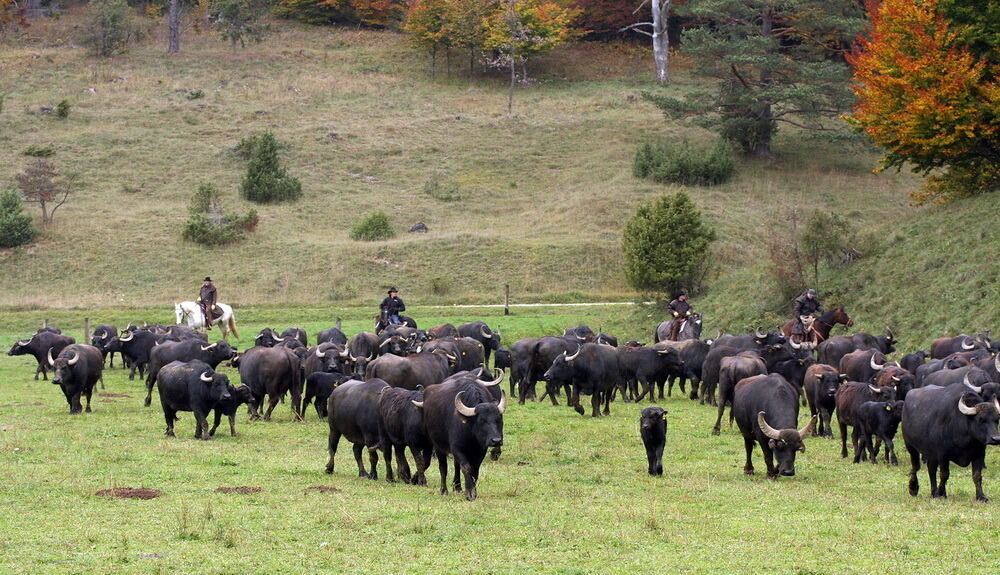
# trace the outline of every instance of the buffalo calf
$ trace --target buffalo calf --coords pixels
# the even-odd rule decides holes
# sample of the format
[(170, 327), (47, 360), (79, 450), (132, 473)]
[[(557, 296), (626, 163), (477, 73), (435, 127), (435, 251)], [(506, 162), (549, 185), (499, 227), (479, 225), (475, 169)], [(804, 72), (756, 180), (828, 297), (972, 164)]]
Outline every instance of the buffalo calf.
[(646, 452), (648, 463), (648, 474), (653, 475), (663, 475), (662, 456), (665, 447), (667, 423), (666, 418), (667, 411), (659, 407), (648, 407), (641, 410), (640, 423), (640, 433)]
[(885, 444), (885, 460), (887, 464), (898, 465), (898, 461), (894, 448), (893, 440), (900, 424), (905, 401), (891, 401), (889, 402), (866, 402), (861, 405), (858, 411), (857, 424), (860, 434), (859, 450), (855, 455), (854, 463), (858, 463), (863, 450), (867, 449), (873, 464), (877, 463), (877, 453), (876, 438)]

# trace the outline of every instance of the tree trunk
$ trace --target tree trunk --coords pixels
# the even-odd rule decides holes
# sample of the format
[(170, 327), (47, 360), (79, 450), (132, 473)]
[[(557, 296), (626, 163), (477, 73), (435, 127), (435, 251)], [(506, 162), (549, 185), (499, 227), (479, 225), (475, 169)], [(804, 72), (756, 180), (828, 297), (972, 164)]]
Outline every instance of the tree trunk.
[(516, 84), (516, 35), (515, 30), (517, 26), (517, 18), (515, 10), (515, 0), (509, 0), (508, 5), (508, 12), (507, 16), (510, 33), (509, 55), (510, 61), (510, 81), (508, 97), (508, 118), (512, 118), (512, 110), (515, 82)]
[(177, 54), (180, 50), (180, 0), (170, 0), (168, 11), (168, 54)]
[(437, 49), (436, 47), (432, 49), (432, 80), (435, 79), (436, 73), (436, 55)]
[(652, 39), (657, 81), (661, 84), (667, 84), (669, 81), (668, 68), (669, 46), (668, 21), (672, 0), (651, 0), (652, 18)]
[(233, 54), (237, 54), (237, 40), (235, 36), (234, 35), (231, 39), (231, 46)]
[[(754, 155), (761, 156), (771, 156), (772, 123), (773, 124), (772, 108), (770, 104), (760, 104), (757, 119), (764, 128), (759, 130), (759, 136), (755, 145)], [(761, 33), (764, 38), (772, 38), (773, 14), (770, 8), (764, 8), (761, 17)], [(772, 71), (766, 66), (762, 66), (760, 73), (760, 86), (767, 86), (772, 80)]]
[(469, 75), (468, 75), (470, 82), (474, 75), (475, 53), (475, 47), (470, 45), (469, 56)]

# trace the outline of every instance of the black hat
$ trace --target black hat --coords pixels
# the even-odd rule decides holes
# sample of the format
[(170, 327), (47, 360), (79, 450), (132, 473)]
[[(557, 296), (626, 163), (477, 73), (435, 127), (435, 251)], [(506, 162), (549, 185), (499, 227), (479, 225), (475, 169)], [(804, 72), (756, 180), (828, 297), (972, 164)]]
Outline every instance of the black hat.
[(211, 277), (206, 276), (203, 281), (212, 281)]
[(683, 290), (681, 290), (677, 292), (677, 297), (684, 296), (688, 295), (687, 294), (687, 292)]
[(815, 296), (817, 293), (815, 289), (814, 289), (811, 288), (807, 290), (807, 295), (811, 295)]
[(390, 294), (396, 292), (394, 293), (398, 293), (398, 289), (395, 287), (390, 287), (387, 293)]

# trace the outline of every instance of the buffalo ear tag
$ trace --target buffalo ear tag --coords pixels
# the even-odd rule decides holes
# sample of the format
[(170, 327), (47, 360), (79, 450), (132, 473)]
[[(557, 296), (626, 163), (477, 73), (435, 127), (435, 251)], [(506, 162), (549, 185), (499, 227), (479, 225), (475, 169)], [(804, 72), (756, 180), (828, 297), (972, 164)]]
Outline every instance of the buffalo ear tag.
[(889, 406), (887, 405), (885, 409), (887, 411), (891, 411), (891, 406)]

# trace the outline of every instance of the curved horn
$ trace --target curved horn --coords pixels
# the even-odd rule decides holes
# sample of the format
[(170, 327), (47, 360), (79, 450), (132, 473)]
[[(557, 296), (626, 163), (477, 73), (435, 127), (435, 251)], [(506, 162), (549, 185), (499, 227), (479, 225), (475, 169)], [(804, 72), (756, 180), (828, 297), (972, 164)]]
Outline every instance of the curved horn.
[(501, 368), (500, 374), (497, 378), (491, 381), (483, 381), (481, 380), (478, 382), (487, 387), (497, 386), (505, 377), (505, 372)]
[(758, 327), (755, 330), (755, 337), (759, 339), (763, 339), (767, 337), (767, 333), (761, 333)]
[(578, 346), (578, 348), (577, 352), (572, 355), (568, 355), (566, 351), (563, 352), (564, 357), (567, 362), (572, 361), (579, 355), (582, 350), (582, 346)]
[(892, 380), (895, 382), (897, 382), (901, 381), (901, 378), (897, 376), (892, 376)]
[(27, 345), (32, 340), (28, 339), (23, 339), (25, 340), (18, 340), (18, 342), (17, 343), (22, 346)]
[(789, 344), (793, 349), (798, 350), (802, 348), (803, 344), (797, 344), (794, 340), (793, 338), (789, 338)]
[(871, 391), (875, 393), (879, 393), (881, 389), (870, 384), (868, 386)]
[(815, 424), (817, 419), (814, 415), (810, 420), (808, 424), (803, 428), (798, 430), (800, 440), (804, 440), (812, 431), (812, 429)]
[(207, 351), (217, 347), (218, 343), (214, 343), (207, 346), (201, 346), (201, 350), (203, 351)]
[(352, 355), (354, 354), (349, 354), (349, 360), (356, 363), (357, 362), (359, 358), (354, 356)]
[(446, 357), (451, 361), (453, 362), (457, 362), (458, 361), (458, 357), (455, 355), (450, 354), (446, 352), (445, 353)]
[(970, 342), (969, 338), (967, 338), (962, 341), (961, 345), (962, 349), (967, 351), (975, 348), (975, 344), (974, 342)]
[(586, 341), (586, 337), (581, 336), (577, 334), (575, 334), (576, 339), (580, 341)]
[[(506, 395), (501, 392), (501, 397), (497, 407), (500, 414), (503, 415), (506, 410), (507, 404)], [(1000, 407), (998, 407), (998, 412), (1000, 412)]]
[(873, 370), (877, 371), (881, 371), (885, 366), (884, 364), (882, 365), (875, 363), (875, 355), (873, 354), (870, 358), (870, 366)]
[(997, 372), (1000, 373), (1000, 354), (994, 356), (994, 365)]
[(994, 397), (993, 403), (994, 407), (998, 413), (999, 415), (1000, 413), (1000, 402), (997, 397)]
[(978, 394), (978, 393), (982, 393), (982, 387), (973, 386), (970, 381), (967, 373), (963, 379), (963, 384), (971, 390)]
[(773, 428), (766, 422), (765, 417), (765, 412), (760, 411), (757, 418), (759, 427), (764, 434), (768, 437), (772, 439), (780, 439), (780, 435), (779, 431)]
[(204, 382), (213, 382), (213, 377), (209, 374), (212, 373), (207, 371), (202, 373), (199, 377), (200, 380)]
[(101, 339), (107, 339), (109, 336), (107, 330), (103, 329), (101, 331), (101, 335), (98, 337)]
[(569, 330), (565, 329), (564, 328), (562, 335), (565, 337), (567, 335), (567, 331)]
[(422, 409), (424, 405), (424, 402), (421, 401), (419, 402), (415, 400), (411, 400), (411, 403), (416, 407)]
[(959, 398), (958, 405), (959, 411), (963, 414), (969, 416), (974, 416), (978, 414), (979, 410), (979, 406), (971, 408), (966, 406), (963, 402), (961, 398)]
[(51, 352), (52, 348), (50, 347), (47, 352), (47, 356), (48, 362), (50, 366), (54, 366), (54, 361)]
[(74, 351), (73, 354), (72, 358), (67, 361), (67, 365), (71, 366), (75, 365), (79, 360), (79, 353), (78, 353)]
[(266, 334), (262, 333), (259, 333), (261, 334), (256, 335), (254, 339), (257, 340), (258, 340)]
[(481, 336), (487, 339), (491, 339), (493, 337), (492, 334), (486, 333), (485, 328), (485, 327), (486, 326), (480, 325), (480, 332)]
[(376, 356), (374, 352), (373, 352), (365, 358), (368, 361), (372, 361)]
[(819, 380), (822, 380), (824, 374), (822, 373), (815, 373), (815, 377)]
[(666, 355), (670, 354), (673, 349), (674, 348), (670, 348), (666, 349), (661, 349), (656, 352), (660, 355)]
[(319, 358), (323, 358), (326, 357), (326, 353), (322, 351), (318, 346), (315, 351), (315, 356)]
[[(349, 357), (350, 355), (349, 349), (346, 346), (339, 354), (341, 358)], [(353, 360), (353, 356), (351, 359)]]
[(131, 341), (134, 337), (134, 332), (128, 331), (127, 335), (123, 335), (119, 337), (120, 342), (124, 342)]
[(474, 408), (467, 407), (461, 400), (461, 396), (465, 391), (461, 391), (456, 394), (454, 401), (456, 411), (460, 414), (466, 417), (472, 417), (476, 415)]
[(389, 344), (392, 338), (390, 337), (383, 341), (379, 346), (379, 348), (383, 347), (388, 344)]

